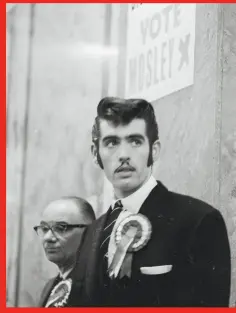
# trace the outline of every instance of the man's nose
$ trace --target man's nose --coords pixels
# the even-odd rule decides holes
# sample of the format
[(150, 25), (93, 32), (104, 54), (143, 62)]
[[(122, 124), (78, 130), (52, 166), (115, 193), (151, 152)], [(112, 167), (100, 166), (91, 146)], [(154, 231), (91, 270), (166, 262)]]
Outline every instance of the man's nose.
[(57, 239), (52, 230), (50, 228), (44, 235), (43, 239), (45, 240), (43, 241), (56, 241)]
[(124, 143), (120, 145), (118, 153), (119, 161), (123, 163), (126, 162), (130, 161), (130, 150), (128, 144)]

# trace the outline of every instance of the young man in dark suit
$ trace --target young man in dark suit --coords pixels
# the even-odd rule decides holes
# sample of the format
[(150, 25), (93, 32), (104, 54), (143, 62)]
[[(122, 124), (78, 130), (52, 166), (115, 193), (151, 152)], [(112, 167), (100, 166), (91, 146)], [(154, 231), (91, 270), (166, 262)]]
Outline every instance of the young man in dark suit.
[(39, 304), (39, 307), (74, 307), (79, 306), (79, 300), (78, 295), (81, 285), (76, 279), (76, 258), (88, 225), (95, 219), (95, 214), (90, 204), (82, 198), (74, 197), (64, 197), (49, 204), (44, 211), (40, 225), (33, 227), (41, 239), (46, 256), (48, 260), (56, 264), (58, 267), (59, 272), (57, 276), (49, 280), (45, 286), (42, 292)]
[(202, 201), (169, 191), (160, 181), (156, 181), (152, 175), (152, 164), (159, 158), (160, 146), (157, 123), (152, 105), (147, 101), (140, 99), (103, 98), (99, 103), (92, 134), (93, 139), (92, 150), (95, 162), (99, 165), (114, 188), (114, 199), (108, 211), (89, 227), (81, 252), (78, 270), (83, 288), (82, 292), (85, 306), (149, 306), (172, 307), (207, 307), (228, 306), (230, 291), (230, 251), (226, 227), (220, 212)]

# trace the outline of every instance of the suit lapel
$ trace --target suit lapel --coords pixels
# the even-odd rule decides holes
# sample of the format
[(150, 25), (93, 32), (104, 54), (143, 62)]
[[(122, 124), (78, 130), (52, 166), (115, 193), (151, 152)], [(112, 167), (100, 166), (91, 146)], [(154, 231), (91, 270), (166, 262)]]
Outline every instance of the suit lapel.
[(82, 293), (84, 294), (86, 299), (91, 299), (93, 293), (97, 286), (96, 281), (98, 278), (98, 265), (99, 261), (100, 247), (104, 225), (108, 214), (104, 214), (97, 220), (89, 226), (84, 237), (83, 243), (80, 248), (78, 252), (77, 258), (77, 262), (74, 273), (75, 281), (83, 285)]
[[(96, 289), (97, 288), (97, 284), (96, 280), (98, 279), (98, 268), (99, 260), (100, 248), (102, 237), (103, 231), (107, 216), (107, 214), (105, 214), (99, 218), (94, 224), (94, 226), (92, 230), (91, 228), (92, 234), (92, 240), (90, 240), (90, 245), (89, 247), (90, 251), (89, 256), (87, 259), (87, 264), (85, 280), (85, 286), (87, 295), (90, 297)], [(92, 246), (91, 244), (92, 241)]]
[(55, 278), (50, 279), (44, 288), (39, 302), (39, 307), (44, 307), (52, 289), (55, 281), (57, 277), (53, 277)]
[(157, 181), (157, 186), (153, 188), (149, 195), (145, 200), (140, 209), (139, 212), (140, 213), (147, 216), (148, 217), (150, 217), (154, 215), (157, 215), (158, 212), (163, 211), (163, 198), (168, 192), (167, 188), (159, 181)]

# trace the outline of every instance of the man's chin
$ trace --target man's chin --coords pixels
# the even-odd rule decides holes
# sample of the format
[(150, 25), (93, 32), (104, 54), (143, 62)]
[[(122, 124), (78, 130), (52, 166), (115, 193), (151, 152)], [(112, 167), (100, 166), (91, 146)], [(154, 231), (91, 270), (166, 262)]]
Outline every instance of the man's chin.
[(46, 255), (47, 259), (51, 262), (56, 263), (60, 262), (61, 259), (59, 255), (54, 254), (50, 253), (47, 253)]
[(126, 178), (122, 178), (124, 179), (120, 179), (118, 183), (116, 184), (116, 188), (120, 190), (122, 192), (130, 192), (128, 191), (132, 192), (135, 188), (136, 190), (136, 184), (131, 180), (133, 179)]

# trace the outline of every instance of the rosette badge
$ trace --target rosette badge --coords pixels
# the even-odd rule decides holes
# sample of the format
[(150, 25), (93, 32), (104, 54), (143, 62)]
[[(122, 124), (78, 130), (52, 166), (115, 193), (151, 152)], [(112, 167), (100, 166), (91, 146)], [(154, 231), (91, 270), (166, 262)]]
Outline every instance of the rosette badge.
[(125, 275), (129, 277), (131, 276), (132, 254), (137, 251), (143, 248), (147, 243), (151, 237), (152, 227), (150, 222), (147, 217), (141, 214), (131, 214), (124, 218), (119, 224), (115, 232), (116, 250), (115, 252), (108, 270), (110, 277), (117, 277), (120, 272), (120, 279)]
[(64, 307), (67, 303), (71, 290), (72, 285), (72, 281), (70, 278), (62, 281), (56, 285), (52, 291), (45, 307)]
[(151, 236), (152, 228), (151, 224), (147, 217), (141, 214), (132, 214), (127, 217), (123, 220), (121, 222), (117, 228), (115, 237), (116, 243), (118, 246), (122, 238), (131, 228), (135, 228), (136, 230), (133, 240), (128, 249), (128, 252), (133, 252), (137, 251), (141, 249), (146, 245), (149, 240)]

